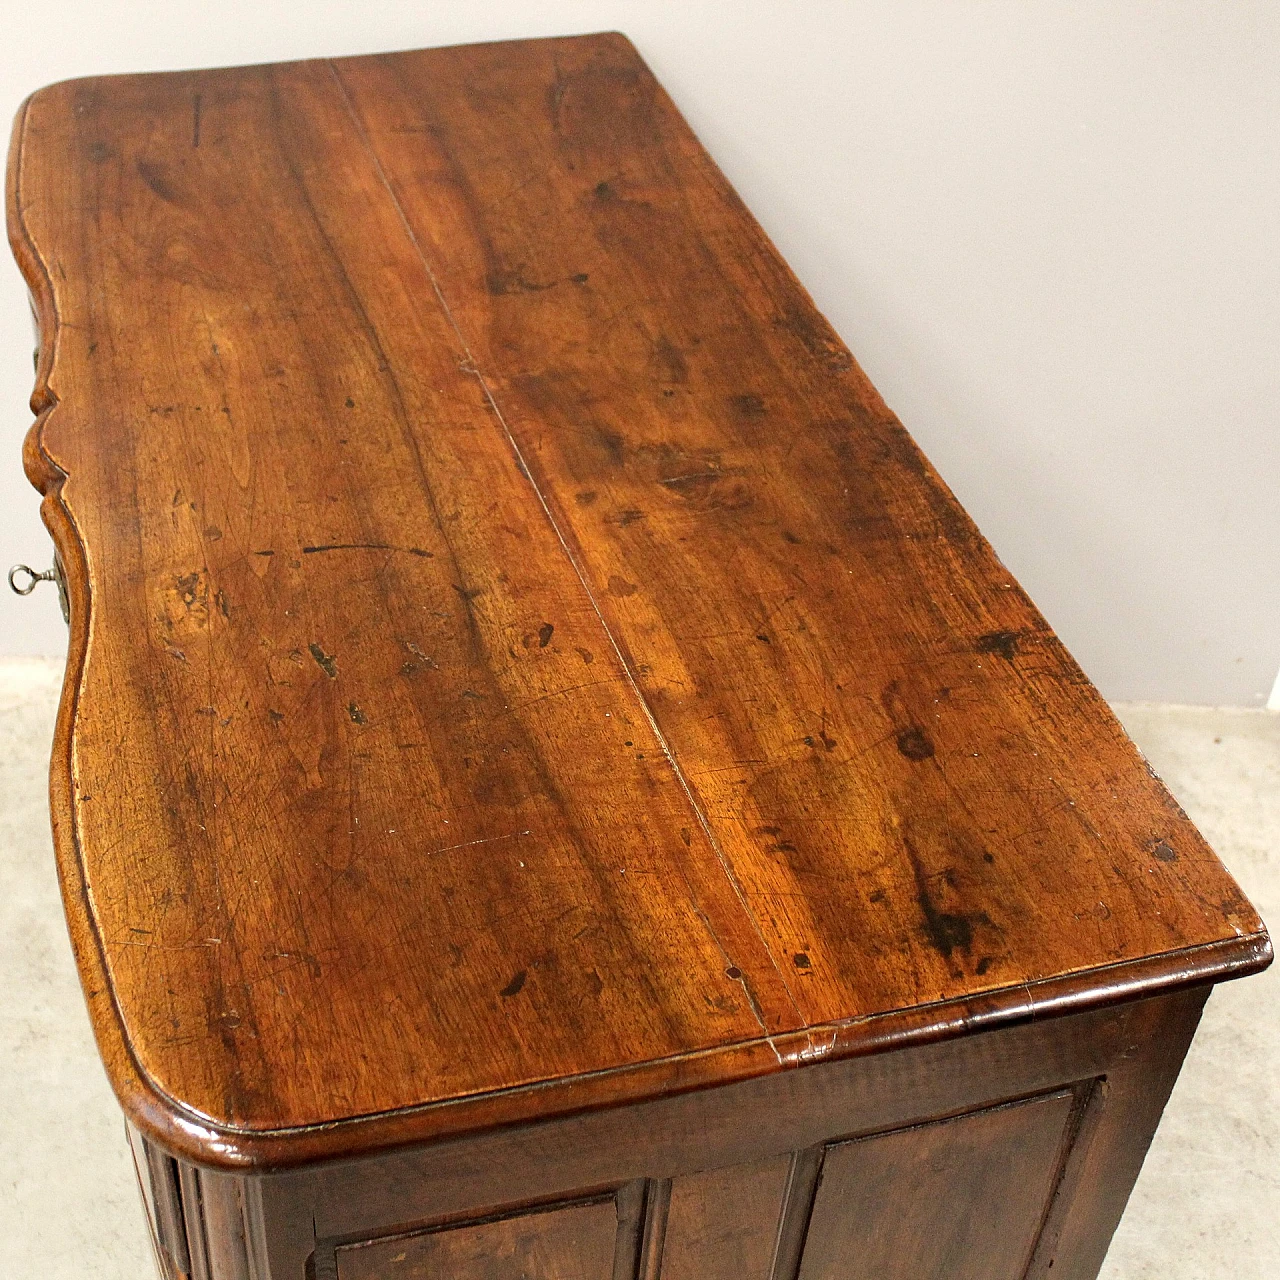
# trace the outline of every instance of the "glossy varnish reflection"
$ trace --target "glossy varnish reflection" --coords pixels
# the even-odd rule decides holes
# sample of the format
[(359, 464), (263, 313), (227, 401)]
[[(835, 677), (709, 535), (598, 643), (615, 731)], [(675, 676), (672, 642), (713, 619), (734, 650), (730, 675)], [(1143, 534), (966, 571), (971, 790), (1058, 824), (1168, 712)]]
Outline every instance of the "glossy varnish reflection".
[(104, 1060), (132, 1122), (168, 1149), (207, 1166), (288, 1165), (759, 1076), (785, 1068), (1210, 982), (1264, 966), (1271, 952), (1260, 921), (1039, 615), (883, 403), (624, 38), (601, 36), (229, 70), (75, 81), (39, 92), (18, 116), (9, 166), (9, 233), (38, 305), (43, 340), (26, 462), (69, 575), (73, 648), (54, 761), (54, 817), (69, 918)]

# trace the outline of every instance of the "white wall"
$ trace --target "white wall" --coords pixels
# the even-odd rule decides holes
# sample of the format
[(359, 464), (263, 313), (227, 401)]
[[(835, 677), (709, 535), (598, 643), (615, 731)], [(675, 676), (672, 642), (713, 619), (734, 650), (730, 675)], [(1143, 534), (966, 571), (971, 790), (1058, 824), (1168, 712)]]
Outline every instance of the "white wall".
[[(879, 387), (1109, 698), (1260, 704), (1280, 661), (1280, 432), (1280, 9), (1269, 3), (946, 3), (636, 1), (409, 3), (405, 0), (234, 0), (127, 4), (120, 0), (0, 0), (0, 115), (11, 116), (25, 92), (54, 79), (95, 73), (237, 63), (611, 28), (628, 32)], [(46, 543), (17, 461), (32, 373), (26, 304), (16, 268), (0, 269), (0, 560), (47, 560)], [(25, 602), (0, 596), (0, 654), (60, 652), (64, 636), (51, 589)]]

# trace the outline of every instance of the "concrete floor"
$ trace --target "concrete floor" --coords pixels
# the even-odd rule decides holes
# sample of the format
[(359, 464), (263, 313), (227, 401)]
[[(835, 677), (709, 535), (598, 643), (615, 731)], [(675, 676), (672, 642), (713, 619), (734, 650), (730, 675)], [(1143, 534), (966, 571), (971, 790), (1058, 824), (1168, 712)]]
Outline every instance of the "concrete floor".
[[(8, 1280), (141, 1280), (152, 1275), (150, 1252), (120, 1117), (96, 1056), (63, 925), (48, 831), (45, 777), (61, 663), (0, 659), (0, 1074), (0, 1276)], [(1104, 1270), (1104, 1280), (1275, 1280), (1280, 1271), (1280, 964), (1262, 976), (1220, 987), (1212, 998)], [(1280, 713), (1127, 704), (1116, 708), (1127, 728), (1229, 866), (1264, 917), (1280, 931)]]

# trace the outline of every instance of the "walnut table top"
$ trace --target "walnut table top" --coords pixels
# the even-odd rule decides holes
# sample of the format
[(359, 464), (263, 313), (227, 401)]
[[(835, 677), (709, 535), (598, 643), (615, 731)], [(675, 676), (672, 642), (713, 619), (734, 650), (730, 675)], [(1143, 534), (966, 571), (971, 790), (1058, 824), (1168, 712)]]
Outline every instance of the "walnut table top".
[(169, 1149), (220, 1166), (287, 1164), (662, 1094), (1218, 979), (1265, 966), (1271, 951), (1260, 920), (1042, 618), (883, 402), (624, 37), (601, 35), (214, 71), (88, 79), (42, 89), (21, 110), (9, 159), (9, 234), (34, 296), (42, 340), (26, 462), (68, 575), (73, 643), (53, 766), (55, 833), (68, 914), (100, 1047), (130, 1120)]

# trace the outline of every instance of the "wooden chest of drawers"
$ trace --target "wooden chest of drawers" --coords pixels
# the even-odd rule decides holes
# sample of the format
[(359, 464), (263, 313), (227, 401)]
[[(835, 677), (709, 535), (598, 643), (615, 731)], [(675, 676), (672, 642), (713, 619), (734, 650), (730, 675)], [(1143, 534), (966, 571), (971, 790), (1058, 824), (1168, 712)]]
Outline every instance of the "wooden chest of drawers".
[(207, 1280), (826, 1280), (1077, 1280), (1095, 1275), (1213, 982), (1264, 968), (1272, 953), (1263, 924), (862, 373), (623, 37), (602, 35), (239, 69), (83, 80), (41, 90), (22, 109), (9, 158), (8, 229), (37, 307), (41, 344), (26, 462), (68, 579), (71, 653), (53, 764), (52, 807), (67, 913), (99, 1046), (129, 1122), (163, 1273)]

